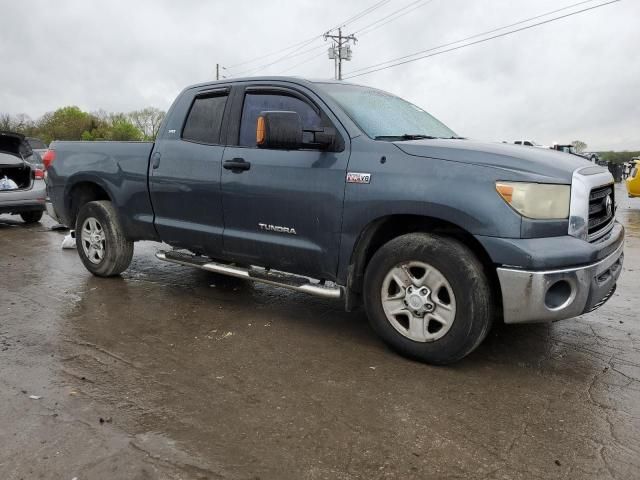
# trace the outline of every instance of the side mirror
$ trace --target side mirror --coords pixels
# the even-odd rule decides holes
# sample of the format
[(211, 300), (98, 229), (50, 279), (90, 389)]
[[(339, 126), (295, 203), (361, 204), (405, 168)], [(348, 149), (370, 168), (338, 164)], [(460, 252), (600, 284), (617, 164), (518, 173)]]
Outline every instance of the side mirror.
[(261, 148), (282, 149), (294, 150), (293, 149), (309, 148), (326, 149), (334, 145), (336, 138), (336, 132), (334, 128), (330, 127), (325, 127), (317, 129), (303, 130), (302, 123), (300, 116), (297, 112), (289, 111), (263, 111), (257, 119), (256, 136), (256, 140), (257, 146)]
[(303, 135), (302, 122), (300, 116), (297, 112), (289, 111), (266, 111), (261, 113), (257, 120), (256, 139), (257, 146), (261, 148), (286, 149), (297, 149), (303, 147)]

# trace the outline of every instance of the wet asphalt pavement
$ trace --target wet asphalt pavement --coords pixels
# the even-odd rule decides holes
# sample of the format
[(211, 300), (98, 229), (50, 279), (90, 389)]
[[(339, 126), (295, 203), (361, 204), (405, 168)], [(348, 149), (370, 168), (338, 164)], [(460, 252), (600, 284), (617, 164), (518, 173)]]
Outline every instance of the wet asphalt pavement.
[(625, 267), (615, 296), (595, 313), (550, 325), (498, 326), (474, 354), (452, 367), (433, 367), (406, 360), (389, 351), (372, 333), (362, 312), (345, 314), (340, 303), (223, 277), (155, 260), (156, 243), (137, 244), (133, 263), (121, 278), (99, 279), (86, 272), (74, 250), (60, 250), (63, 233), (50, 231), (51, 219), (27, 228), (17, 217), (0, 216), (0, 479), (387, 479), (476, 478), (499, 479), (639, 479), (640, 467), (640, 200), (628, 200), (620, 187), (619, 219), (627, 226)]

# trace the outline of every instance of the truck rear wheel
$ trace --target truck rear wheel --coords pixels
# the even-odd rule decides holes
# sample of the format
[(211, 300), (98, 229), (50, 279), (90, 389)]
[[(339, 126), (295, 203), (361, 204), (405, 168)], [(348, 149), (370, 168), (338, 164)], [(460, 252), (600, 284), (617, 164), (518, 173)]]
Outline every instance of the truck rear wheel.
[(456, 239), (425, 233), (412, 233), (393, 239), (381, 247), (373, 256), (366, 269), (364, 284), (364, 298), (366, 311), (371, 325), (387, 344), (403, 355), (433, 364), (447, 364), (459, 360), (475, 349), (485, 337), (492, 323), (494, 300), (489, 281), (481, 263), (468, 247)]
[(133, 255), (134, 243), (125, 237), (115, 210), (110, 201), (91, 201), (81, 207), (76, 220), (76, 244), (78, 253), (85, 267), (96, 276), (107, 277), (118, 275), (128, 268)]

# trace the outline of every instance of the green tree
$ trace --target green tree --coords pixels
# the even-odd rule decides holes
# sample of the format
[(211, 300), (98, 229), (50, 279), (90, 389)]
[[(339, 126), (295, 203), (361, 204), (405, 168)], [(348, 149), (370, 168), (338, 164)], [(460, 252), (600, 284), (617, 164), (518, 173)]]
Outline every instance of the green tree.
[(114, 114), (111, 119), (111, 122), (109, 140), (124, 141), (142, 140), (144, 135), (124, 114)]
[(614, 151), (605, 151), (603, 152), (599, 152), (599, 154), (602, 159), (611, 163), (624, 163), (632, 159), (632, 158), (640, 156), (640, 151), (622, 151), (618, 152)]
[(86, 131), (90, 132), (99, 126), (99, 120), (88, 113), (83, 111), (78, 106), (68, 106), (59, 109), (53, 112), (46, 113), (36, 124), (36, 130), (41, 138), (47, 143), (53, 140), (78, 140), (82, 138), (82, 134)]
[(101, 140), (116, 140), (127, 141), (154, 140), (166, 112), (151, 107), (128, 113), (109, 113), (103, 110), (99, 110), (91, 113), (83, 111), (78, 106), (67, 106), (45, 114), (35, 122), (24, 114), (13, 115), (0, 112), (0, 130), (14, 131), (42, 139), (46, 144), (54, 140), (82, 140), (86, 141)]

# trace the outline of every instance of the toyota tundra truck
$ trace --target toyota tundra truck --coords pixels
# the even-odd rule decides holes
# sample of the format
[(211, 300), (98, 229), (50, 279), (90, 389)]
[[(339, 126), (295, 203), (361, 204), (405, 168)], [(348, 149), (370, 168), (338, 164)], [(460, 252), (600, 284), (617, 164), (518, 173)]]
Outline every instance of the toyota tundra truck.
[(235, 79), (194, 85), (182, 91), (168, 112), (155, 142), (53, 142), (45, 158), (49, 213), (76, 232), (78, 255), (89, 272), (101, 277), (117, 276), (130, 265), (136, 240), (162, 241), (172, 248), (156, 252), (160, 260), (283, 287), (329, 299), (341, 299), (349, 311), (363, 304), (373, 330), (390, 346), (401, 354), (433, 364), (447, 364), (465, 357), (483, 341), (493, 323), (549, 322), (581, 315), (598, 308), (612, 296), (623, 264), (624, 227), (615, 220), (616, 205), (612, 174), (575, 155), (498, 143), (483, 143), (463, 138), (418, 106), (378, 89), (354, 84), (283, 77)]

